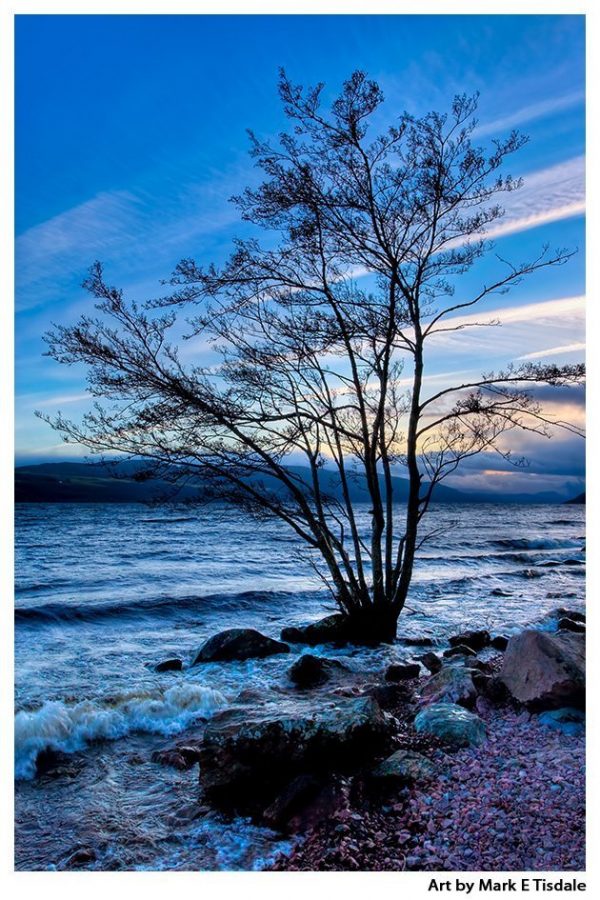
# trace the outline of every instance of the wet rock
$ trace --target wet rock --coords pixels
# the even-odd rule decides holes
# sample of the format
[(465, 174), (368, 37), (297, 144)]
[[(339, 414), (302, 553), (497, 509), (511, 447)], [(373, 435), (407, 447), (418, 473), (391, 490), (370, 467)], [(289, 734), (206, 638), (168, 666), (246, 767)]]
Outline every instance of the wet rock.
[(446, 658), (451, 658), (456, 656), (476, 657), (476, 652), (468, 646), (462, 644), (458, 644), (448, 649), (443, 652), (443, 656)]
[(421, 701), (425, 704), (432, 704), (441, 702), (456, 703), (469, 707), (474, 705), (477, 694), (471, 671), (465, 668), (453, 667), (445, 667), (438, 673), (431, 676), (426, 680), (421, 689)]
[(397, 786), (403, 786), (426, 781), (436, 776), (437, 772), (437, 766), (421, 753), (400, 749), (385, 759), (369, 772), (369, 781)]
[(75, 778), (80, 773), (85, 764), (83, 759), (48, 747), (38, 753), (36, 760), (36, 776)]
[(452, 647), (461, 645), (469, 648), (474, 651), (480, 651), (490, 643), (490, 633), (486, 630), (472, 630), (461, 633), (450, 638), (449, 642)]
[(162, 765), (170, 766), (183, 771), (190, 768), (199, 761), (200, 747), (200, 742), (189, 742), (182, 743), (155, 751), (151, 755), (151, 760)]
[(512, 596), (511, 592), (500, 588), (495, 588), (490, 592), (492, 596), (508, 597)]
[(385, 680), (391, 682), (395, 682), (417, 678), (419, 677), (421, 670), (420, 665), (416, 663), (412, 664), (404, 662), (389, 665), (385, 672)]
[(571, 707), (564, 707), (556, 710), (548, 710), (540, 714), (538, 717), (539, 722), (549, 728), (560, 731), (565, 734), (572, 735), (577, 735), (582, 734), (585, 729), (585, 716), (582, 711)]
[(497, 635), (492, 638), (490, 642), (490, 646), (500, 651), (504, 652), (508, 644), (509, 638), (503, 635)]
[(565, 617), (575, 622), (586, 623), (586, 614), (575, 610), (571, 610), (566, 608), (561, 607), (556, 610), (554, 614), (558, 617)]
[(156, 672), (177, 671), (181, 671), (183, 668), (183, 663), (180, 658), (172, 657), (164, 660), (160, 662), (154, 667)]
[(312, 688), (323, 684), (329, 681), (334, 675), (344, 671), (349, 671), (340, 661), (315, 656), (310, 654), (304, 654), (293, 664), (289, 671), (289, 676), (292, 682), (299, 688)]
[(385, 684), (376, 685), (368, 691), (368, 695), (372, 697), (379, 705), (383, 709), (389, 711), (395, 710), (399, 705), (403, 705), (412, 700), (412, 689), (404, 682), (389, 682)]
[(291, 652), (287, 644), (274, 640), (253, 629), (229, 629), (212, 636), (201, 646), (194, 656), (192, 665), (204, 662), (220, 661), (243, 660), (251, 658), (263, 658), (275, 654)]
[(415, 728), (417, 732), (429, 734), (456, 748), (472, 746), (476, 746), (484, 742), (486, 738), (486, 731), (484, 723), (478, 716), (468, 711), (461, 706), (450, 703), (436, 703), (421, 711), (415, 718)]
[(64, 868), (69, 869), (76, 869), (86, 867), (97, 860), (97, 853), (93, 847), (81, 847), (74, 851), (67, 859), (64, 863)]
[(434, 674), (440, 671), (443, 665), (442, 660), (433, 652), (427, 652), (418, 658), (429, 671)]
[(488, 662), (483, 661), (473, 657), (467, 657), (464, 661), (464, 665), (465, 667), (482, 673), (487, 675), (491, 675), (493, 671), (492, 665)]
[(571, 619), (572, 618), (564, 617), (558, 621), (558, 631), (568, 631), (578, 633), (585, 633), (586, 629), (585, 623)]
[(473, 681), (479, 696), (478, 699), (482, 697), (490, 704), (495, 705), (504, 704), (509, 698), (509, 693), (507, 688), (501, 678), (495, 675), (489, 676), (483, 673), (479, 673), (473, 676)]
[(343, 701), (338, 705), (305, 716), (273, 718), (250, 722), (211, 721), (206, 729), (200, 751), (200, 783), (208, 799), (220, 805), (239, 807), (247, 800), (260, 798), (263, 810), (295, 775), (339, 771), (365, 761), (384, 750), (394, 729), (394, 721), (384, 714), (373, 698), (362, 697)]
[(570, 705), (581, 709), (585, 701), (585, 635), (563, 632), (556, 634), (535, 630), (526, 630), (511, 638), (504, 656), (501, 678), (511, 694), (515, 699), (533, 709), (549, 709)]
[(290, 781), (262, 813), (262, 820), (268, 826), (277, 830), (283, 830), (293, 817), (303, 810), (310, 801), (314, 799), (323, 787), (323, 782), (312, 775), (306, 774), (300, 774)]
[(340, 613), (335, 613), (306, 626), (290, 627), (284, 628), (281, 633), (281, 640), (293, 643), (303, 643), (311, 645), (316, 645), (322, 643), (329, 643), (346, 642), (349, 638), (349, 629), (347, 617)]
[(435, 642), (433, 639), (427, 636), (418, 636), (414, 637), (404, 637), (400, 639), (403, 644), (415, 646), (428, 647), (434, 646)]

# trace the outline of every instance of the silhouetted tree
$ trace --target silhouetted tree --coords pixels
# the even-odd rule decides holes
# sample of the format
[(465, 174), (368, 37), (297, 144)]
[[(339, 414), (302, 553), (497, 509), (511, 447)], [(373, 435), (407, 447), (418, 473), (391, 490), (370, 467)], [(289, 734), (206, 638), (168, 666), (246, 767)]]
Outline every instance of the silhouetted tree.
[[(514, 265), (498, 258), (498, 275), (472, 295), (463, 293), (461, 278), (493, 247), (484, 234), (504, 213), (496, 200), (521, 184), (500, 172), (504, 162), (526, 139), (514, 132), (485, 151), (473, 143), (477, 97), (458, 96), (447, 115), (431, 113), (419, 119), (405, 113), (376, 137), (368, 137), (368, 122), (384, 100), (378, 84), (355, 72), (327, 113), (321, 108), (322, 85), (308, 91), (292, 84), (282, 72), (279, 89), (290, 128), (275, 145), (251, 135), (253, 157), (265, 176), (260, 186), (233, 198), (244, 219), (276, 235), (264, 246), (254, 239), (238, 241), (227, 264), (205, 268), (186, 258), (176, 267), (168, 296), (140, 306), (106, 283), (98, 262), (85, 285), (97, 299), (98, 318), (83, 317), (74, 327), (58, 327), (47, 337), (50, 354), (60, 362), (86, 364), (91, 392), (103, 400), (77, 425), (60, 417), (52, 422), (67, 438), (103, 453), (118, 451), (150, 462), (153, 472), (180, 481), (200, 475), (210, 496), (236, 502), (254, 514), (277, 516), (301, 538), (359, 637), (392, 640), (410, 587), (421, 522), (437, 485), (467, 457), (492, 449), (511, 459), (502, 436), (514, 428), (547, 434), (549, 426), (571, 427), (546, 415), (530, 389), (538, 384), (570, 385), (582, 382), (583, 366), (518, 365), (431, 393), (423, 385), (426, 352), (434, 335), (495, 323), (462, 318), (493, 294), (505, 292), (542, 267), (562, 265), (571, 254), (544, 248), (536, 259)], [(180, 307), (196, 307), (189, 336), (209, 341), (222, 357), (218, 367), (186, 364), (171, 337)], [(369, 534), (360, 529), (351, 489), (355, 475), (363, 477), (371, 504)], [(398, 504), (392, 474), (396, 467), (407, 469), (409, 497)], [(337, 474), (338, 492), (325, 492), (320, 471), (325, 464)], [(306, 460), (308, 478), (288, 466), (299, 454)], [(369, 289), (357, 285), (358, 275), (370, 274)]]

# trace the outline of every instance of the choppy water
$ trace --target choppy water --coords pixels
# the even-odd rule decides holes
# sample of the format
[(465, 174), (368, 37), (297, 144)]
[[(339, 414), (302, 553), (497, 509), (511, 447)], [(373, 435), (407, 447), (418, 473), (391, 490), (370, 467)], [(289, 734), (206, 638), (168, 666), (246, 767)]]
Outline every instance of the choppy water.
[[(182, 773), (150, 762), (151, 753), (172, 735), (189, 733), (216, 711), (238, 703), (240, 691), (251, 691), (240, 701), (249, 707), (294, 702), (286, 674), (297, 652), (260, 661), (202, 665), (176, 673), (156, 674), (152, 665), (172, 653), (188, 660), (195, 648), (218, 629), (253, 626), (276, 638), (284, 625), (310, 621), (331, 610), (331, 601), (303, 557), (298, 541), (276, 524), (255, 523), (231, 509), (149, 508), (138, 505), (23, 504), (17, 508), (16, 535), (16, 848), (17, 866), (26, 870), (60, 866), (77, 846), (94, 846), (98, 856), (93, 868), (197, 869), (208, 868), (259, 868), (284, 846), (279, 836), (239, 819), (227, 821), (198, 806), (197, 768)], [(584, 506), (434, 506), (424, 530), (435, 533), (419, 553), (409, 605), (400, 622), (399, 637), (429, 635), (441, 641), (464, 626), (483, 626), (504, 632), (543, 618), (558, 605), (581, 608), (584, 600)], [(376, 650), (352, 648), (324, 652), (342, 657), (355, 669), (380, 670), (388, 660), (411, 651), (400, 646)], [(58, 776), (34, 777), (37, 755), (48, 746), (72, 754), (73, 770)]]

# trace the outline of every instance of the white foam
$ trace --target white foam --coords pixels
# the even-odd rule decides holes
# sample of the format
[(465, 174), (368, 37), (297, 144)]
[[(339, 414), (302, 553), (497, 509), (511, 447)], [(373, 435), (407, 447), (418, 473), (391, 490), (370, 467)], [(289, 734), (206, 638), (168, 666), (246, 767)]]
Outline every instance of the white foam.
[(59, 701), (48, 701), (39, 709), (33, 712), (19, 711), (15, 717), (15, 778), (30, 779), (36, 775), (36, 760), (39, 753), (48, 749), (70, 753), (83, 749), (90, 742), (96, 740), (114, 740), (135, 732), (156, 733), (166, 735), (177, 734), (198, 717), (208, 717), (228, 704), (225, 697), (221, 692), (196, 684), (184, 683), (162, 691), (137, 693), (133, 691), (120, 695), (109, 702), (100, 700), (85, 700), (72, 705)]

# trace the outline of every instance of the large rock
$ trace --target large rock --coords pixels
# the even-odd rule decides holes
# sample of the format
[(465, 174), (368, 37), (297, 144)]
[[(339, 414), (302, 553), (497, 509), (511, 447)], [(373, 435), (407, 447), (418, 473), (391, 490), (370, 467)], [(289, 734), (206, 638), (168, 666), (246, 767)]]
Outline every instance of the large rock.
[(577, 621), (567, 617), (562, 617), (558, 623), (558, 631), (568, 631), (578, 633), (586, 633), (586, 626), (584, 622)]
[(340, 661), (304, 654), (290, 667), (289, 676), (292, 682), (299, 688), (312, 688), (326, 683), (335, 675), (348, 670)]
[(424, 683), (420, 692), (422, 702), (427, 705), (440, 702), (457, 703), (463, 706), (470, 707), (474, 705), (477, 694), (471, 671), (464, 667), (452, 667), (448, 666), (441, 669), (439, 673), (430, 676)]
[(556, 610), (552, 613), (557, 617), (564, 617), (568, 618), (573, 621), (582, 623), (586, 622), (586, 614), (575, 610), (568, 609), (563, 607), (561, 607)]
[(484, 648), (490, 643), (490, 633), (486, 630), (472, 630), (461, 633), (450, 638), (449, 642), (451, 646), (464, 646), (476, 652)]
[(401, 663), (395, 663), (388, 666), (385, 672), (385, 680), (389, 682), (395, 682), (414, 679), (419, 677), (421, 670), (419, 663), (411, 663), (403, 662)]
[(526, 630), (511, 638), (504, 656), (501, 678), (510, 693), (515, 699), (533, 709), (548, 709), (566, 706), (583, 707), (585, 700), (585, 635), (568, 632), (556, 634), (535, 630)]
[(319, 792), (324, 787), (320, 780), (309, 774), (303, 774), (295, 777), (283, 789), (262, 813), (262, 818), (265, 824), (272, 828), (281, 830), (287, 825), (294, 815), (303, 810), (306, 806)]
[(486, 738), (486, 731), (484, 722), (476, 715), (457, 705), (450, 703), (438, 703), (430, 706), (420, 712), (415, 719), (415, 728), (418, 733), (425, 733), (436, 737), (445, 743), (458, 748), (478, 745), (484, 742)]
[(508, 646), (509, 638), (503, 635), (496, 635), (491, 639), (490, 644), (491, 647), (500, 651), (504, 652)]
[(281, 633), (281, 640), (293, 643), (304, 643), (312, 646), (322, 643), (332, 642), (330, 643), (344, 642), (349, 639), (349, 629), (347, 617), (340, 613), (335, 613), (306, 626), (290, 627), (284, 628)]
[(386, 748), (394, 726), (393, 720), (383, 713), (374, 699), (361, 697), (343, 702), (310, 715), (274, 718), (251, 722), (211, 721), (206, 729), (200, 752), (200, 783), (208, 799), (218, 804), (242, 808), (247, 801), (260, 800), (262, 810), (291, 779), (300, 774), (319, 774), (344, 769), (368, 760)]
[(416, 752), (400, 749), (379, 763), (369, 774), (369, 779), (379, 783), (390, 784), (401, 786), (422, 782), (433, 778), (437, 773), (437, 766), (425, 756)]
[(253, 629), (229, 629), (212, 636), (196, 651), (191, 665), (203, 662), (245, 660), (251, 658), (262, 658), (275, 654), (291, 652), (288, 645), (268, 637)]

